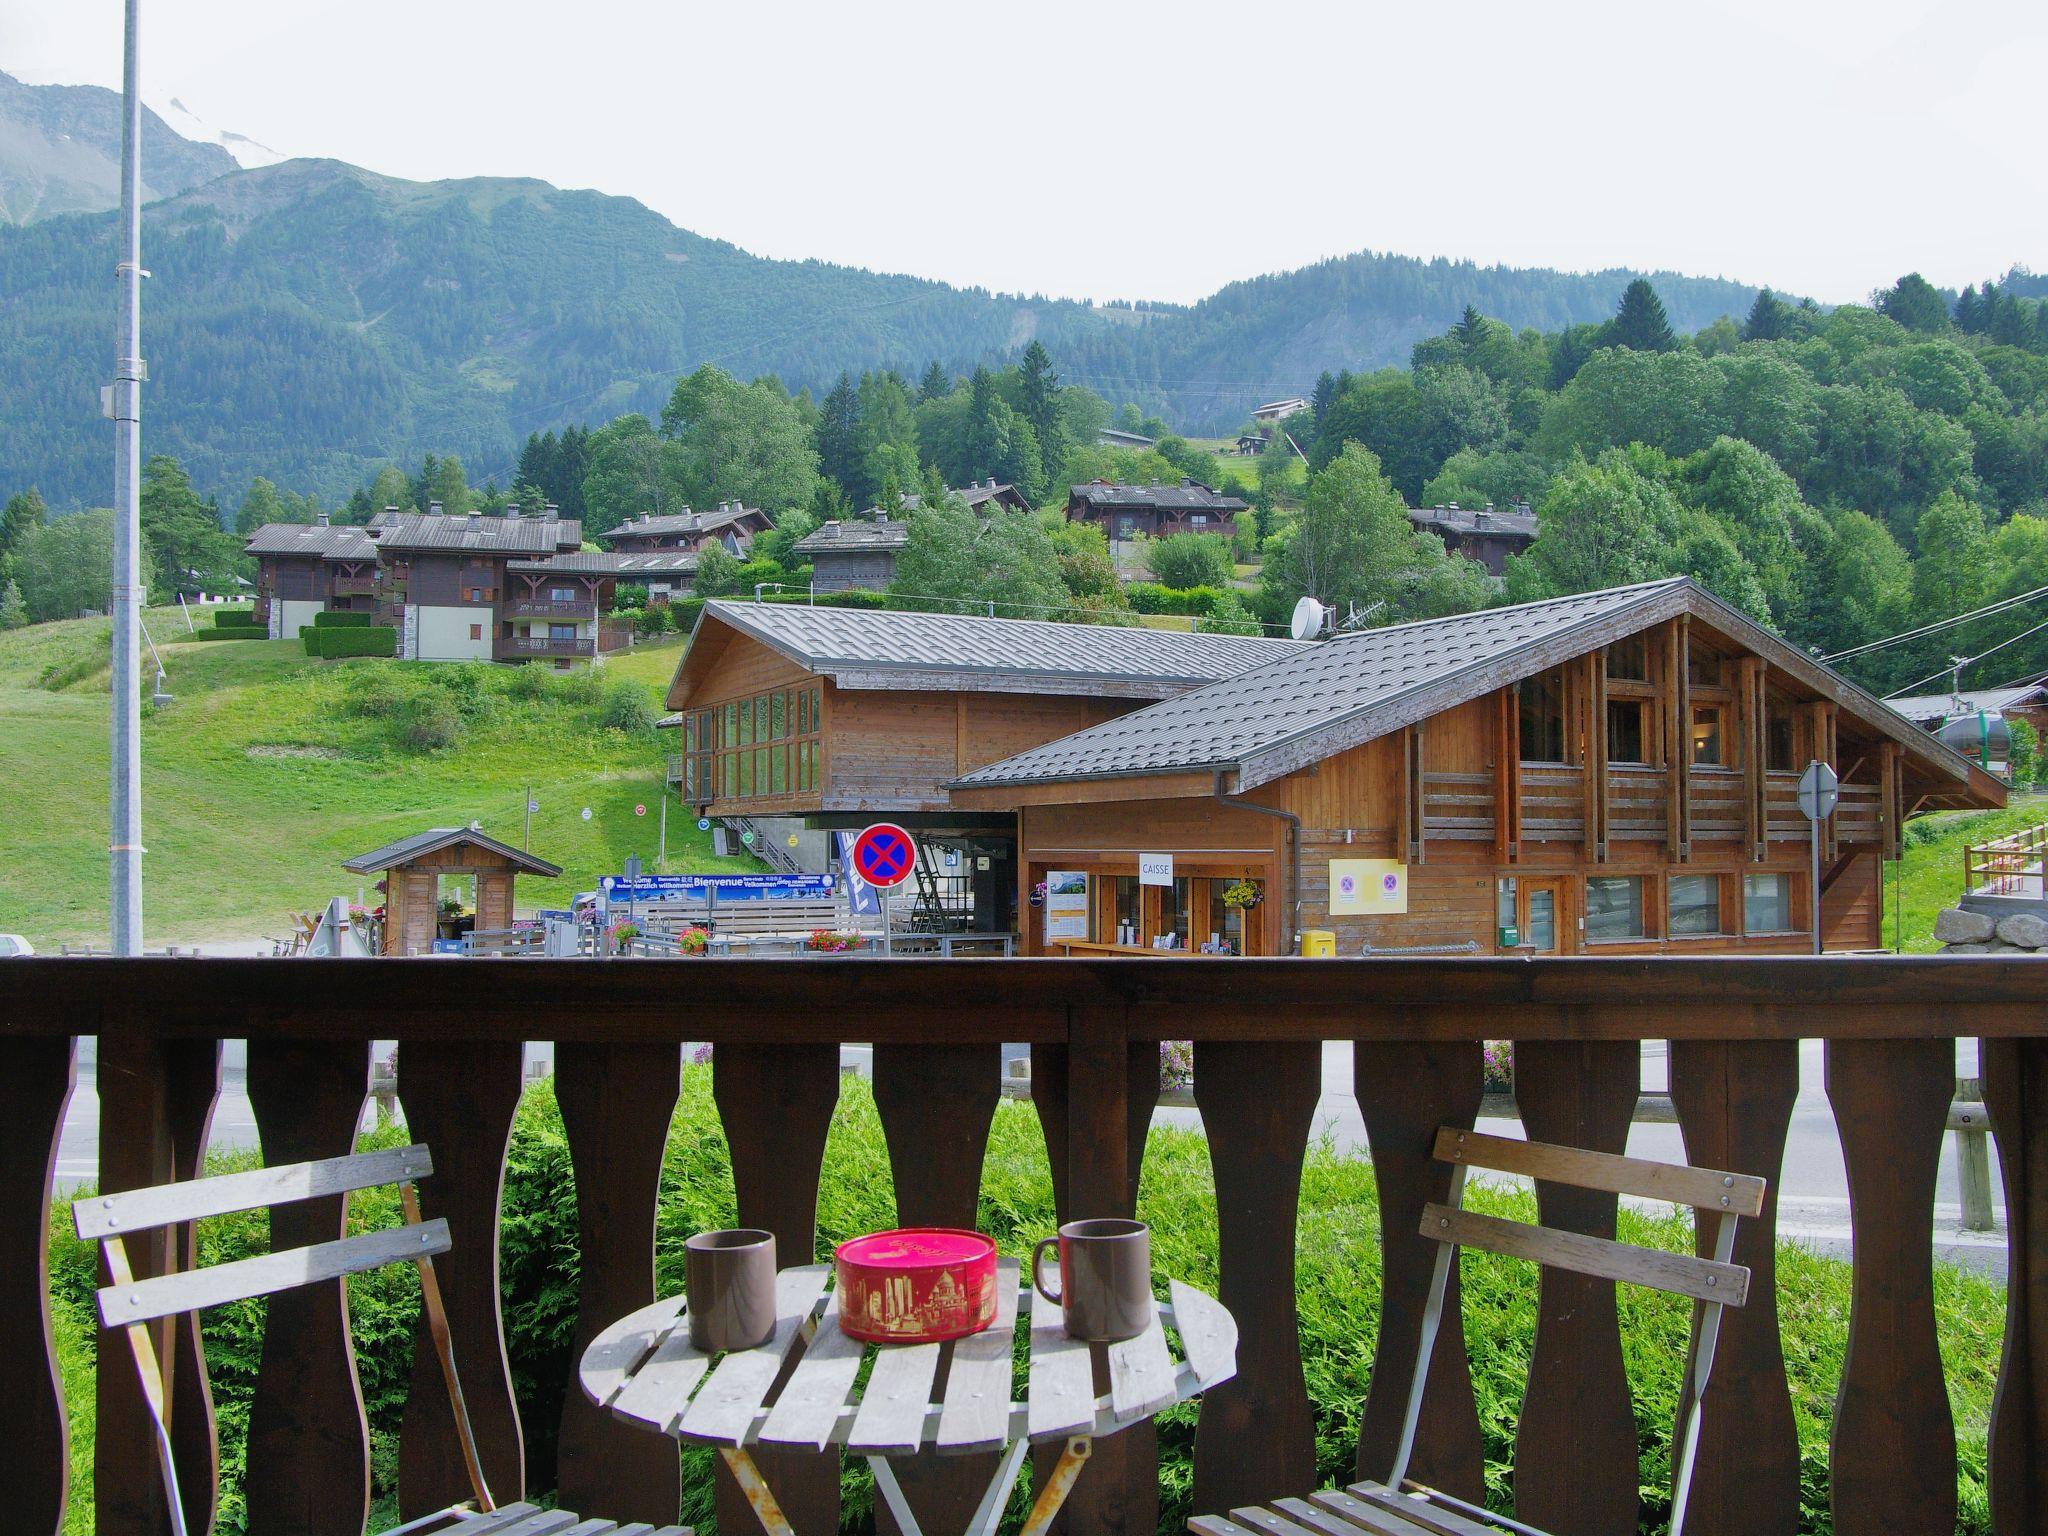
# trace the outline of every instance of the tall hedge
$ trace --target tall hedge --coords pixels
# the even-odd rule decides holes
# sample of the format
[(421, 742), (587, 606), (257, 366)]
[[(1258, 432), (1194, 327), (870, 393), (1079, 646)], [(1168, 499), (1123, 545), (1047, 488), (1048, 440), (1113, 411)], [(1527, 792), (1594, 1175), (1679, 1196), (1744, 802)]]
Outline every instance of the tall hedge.
[(211, 621), (213, 627), (217, 629), (230, 629), (249, 628), (261, 630), (265, 627), (257, 619), (253, 611), (249, 609), (214, 609)]
[(369, 627), (373, 621), (373, 615), (367, 612), (332, 610), (323, 610), (315, 614), (313, 621), (315, 626), (326, 628)]

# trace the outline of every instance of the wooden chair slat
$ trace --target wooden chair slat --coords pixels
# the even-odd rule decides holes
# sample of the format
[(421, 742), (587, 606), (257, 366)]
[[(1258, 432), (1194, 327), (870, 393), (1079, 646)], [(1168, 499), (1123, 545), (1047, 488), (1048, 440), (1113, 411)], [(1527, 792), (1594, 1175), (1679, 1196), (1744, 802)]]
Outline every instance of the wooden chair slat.
[(772, 1445), (807, 1446), (821, 1452), (830, 1441), (859, 1371), (865, 1346), (842, 1331), (839, 1325), (839, 1293), (832, 1293), (816, 1331), (759, 1432), (759, 1441)]
[[(506, 1525), (486, 1528), (488, 1536), (561, 1536), (579, 1523), (579, 1517), (574, 1512), (555, 1510), (531, 1514)], [(465, 1532), (463, 1536), (472, 1536), (472, 1532)]]
[(769, 1341), (756, 1349), (729, 1353), (712, 1372), (676, 1425), (674, 1431), (697, 1439), (739, 1446), (744, 1444), (803, 1322), (821, 1296), (830, 1272), (828, 1265), (811, 1265), (782, 1271), (777, 1277), (777, 1324)]
[(1340, 1513), (1297, 1498), (1284, 1498), (1274, 1501), (1273, 1507), (1320, 1536), (1360, 1536), (1361, 1531), (1372, 1536), (1431, 1536), (1426, 1530), (1399, 1516), (1384, 1512), (1368, 1512)]
[[(1007, 1442), (1014, 1338), (1020, 1295), (1018, 1261), (998, 1260), (996, 1279), (997, 1314), (990, 1328), (954, 1343), (936, 1445), (944, 1450), (1002, 1450)], [(876, 1384), (872, 1378), (866, 1393), (871, 1401)], [(884, 1360), (897, 1351), (884, 1351)]]
[(1497, 1529), (1456, 1511), (1422, 1499), (1409, 1497), (1377, 1483), (1363, 1482), (1351, 1486), (1344, 1494), (1317, 1495), (1317, 1501), (1339, 1507), (1336, 1501), (1348, 1498), (1355, 1499), (1361, 1506), (1388, 1511), (1437, 1536), (1500, 1536)]
[(427, 1177), (432, 1173), (432, 1160), (425, 1145), (409, 1146), (226, 1174), (93, 1197), (73, 1204), (74, 1223), (81, 1239), (94, 1240), (210, 1217), (340, 1194), (371, 1187)]
[(615, 1522), (602, 1519), (587, 1519), (560, 1534), (563, 1536), (614, 1536), (618, 1529)]
[(1445, 1126), (1438, 1131), (1434, 1155), (1442, 1161), (1538, 1178), (1604, 1192), (1637, 1196), (1752, 1218), (1761, 1213), (1766, 1181), (1759, 1177), (1623, 1156), (1571, 1147), (1501, 1137)]
[(112, 1328), (265, 1295), (386, 1265), (446, 1253), (451, 1245), (445, 1219), (402, 1226), (226, 1263), (199, 1270), (177, 1272), (121, 1286), (109, 1286), (98, 1292), (101, 1321)]
[(1188, 1523), (1189, 1530), (1197, 1536), (1252, 1536), (1246, 1528), (1225, 1517), (1203, 1515), (1191, 1517)]
[(1176, 1367), (1167, 1346), (1163, 1323), (1155, 1304), (1153, 1322), (1141, 1335), (1106, 1346), (1112, 1414), (1119, 1420), (1140, 1418), (1175, 1400)]
[(1435, 1240), (1533, 1262), (1549, 1267), (1738, 1307), (1745, 1304), (1750, 1272), (1742, 1267), (1484, 1215), (1433, 1203), (1425, 1207), (1421, 1231)]
[(493, 1512), (463, 1518), (453, 1528), (463, 1536), (498, 1536), (511, 1526), (542, 1512), (533, 1504), (520, 1501), (501, 1506)]
[(1270, 1510), (1252, 1506), (1245, 1506), (1232, 1509), (1230, 1517), (1248, 1530), (1265, 1533), (1269, 1536), (1315, 1536), (1315, 1534), (1282, 1515)]

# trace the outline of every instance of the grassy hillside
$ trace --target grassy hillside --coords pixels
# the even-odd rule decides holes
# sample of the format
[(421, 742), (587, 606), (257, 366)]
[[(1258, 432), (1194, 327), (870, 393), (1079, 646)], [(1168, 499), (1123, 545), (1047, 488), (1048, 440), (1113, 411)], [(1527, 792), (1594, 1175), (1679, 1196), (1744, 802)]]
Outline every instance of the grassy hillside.
[[(341, 860), (413, 831), (476, 820), (492, 835), (518, 843), (528, 784), (541, 805), (532, 823), (532, 851), (565, 867), (561, 881), (520, 880), (521, 909), (561, 903), (637, 851), (652, 865), (656, 853), (663, 744), (652, 730), (618, 731), (603, 724), (614, 687), (638, 688), (652, 706), (672, 670), (680, 641), (618, 658), (592, 674), (360, 660), (313, 662), (296, 642), (182, 643), (175, 611), (151, 612), (176, 702), (144, 713), (145, 936), (149, 945), (263, 937), (285, 931), (285, 913), (357, 891), (366, 882), (340, 869)], [(0, 775), (12, 799), (0, 827), (0, 930), (24, 932), (39, 947), (106, 939), (107, 716), (106, 621), (82, 620), (0, 634)], [(669, 816), (669, 869), (753, 869), (754, 860), (716, 860), (692, 820)], [(452, 743), (425, 749), (408, 744), (423, 722)]]
[(1892, 948), (1901, 934), (1905, 953), (1927, 953), (1939, 948), (1933, 937), (1934, 920), (1942, 909), (1954, 905), (1962, 891), (1964, 850), (1972, 845), (2048, 820), (2048, 796), (2037, 793), (2014, 795), (2005, 810), (1953, 813), (1926, 817), (1908, 824), (1908, 840), (1903, 863), (1902, 900), (1894, 895), (1902, 889), (1900, 864), (1885, 864), (1885, 945)]

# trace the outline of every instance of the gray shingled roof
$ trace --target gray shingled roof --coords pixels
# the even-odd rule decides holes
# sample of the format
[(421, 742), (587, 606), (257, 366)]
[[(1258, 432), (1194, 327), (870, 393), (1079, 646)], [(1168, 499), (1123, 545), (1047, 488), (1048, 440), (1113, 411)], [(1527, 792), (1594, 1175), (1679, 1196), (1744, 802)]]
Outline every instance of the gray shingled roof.
[(1179, 485), (1152, 484), (1142, 485), (1116, 484), (1100, 482), (1070, 486), (1070, 501), (1093, 507), (1116, 508), (1159, 508), (1169, 510), (1233, 512), (1244, 510), (1248, 504), (1240, 498), (1223, 495), (1198, 482), (1185, 480)]
[(368, 559), (374, 556), (374, 542), (363, 527), (313, 524), (264, 524), (251, 534), (245, 544), (245, 553), (343, 559)]
[(577, 520), (481, 515), (437, 515), (405, 514), (389, 524), (378, 540), (380, 550), (479, 552), (531, 557), (576, 549), (581, 541), (581, 525)]
[(1407, 515), (1417, 527), (1427, 531), (1440, 531), (1464, 535), (1479, 533), (1516, 535), (1534, 539), (1538, 532), (1538, 519), (1535, 513), (1525, 508), (1491, 509), (1453, 507), (1412, 508)]
[(558, 878), (563, 871), (560, 867), (488, 836), (471, 827), (433, 829), (403, 838), (344, 862), (343, 867), (355, 873), (381, 872), (439, 849), (460, 844), (471, 846), (513, 860), (522, 871), (548, 878)]
[(695, 573), (699, 558), (696, 552), (671, 552), (646, 553), (568, 553), (537, 560), (508, 561), (507, 570), (530, 573), (550, 571), (575, 574), (625, 576)]
[(599, 539), (608, 540), (623, 536), (654, 536), (703, 533), (725, 527), (749, 516), (759, 517), (763, 515), (758, 508), (749, 508), (735, 504), (700, 513), (687, 510), (681, 513), (664, 515), (645, 515), (614, 527), (594, 536)]
[(1962, 713), (1979, 711), (1996, 712), (2024, 702), (2038, 705), (2046, 689), (2038, 682), (1963, 692), (1959, 695), (1949, 693), (1886, 698), (1885, 703), (1910, 721), (1923, 726)]
[(909, 523), (899, 519), (871, 521), (849, 520), (827, 522), (791, 546), (792, 554), (808, 555), (900, 549), (908, 545)]
[(1845, 710), (1966, 784), (1973, 773), (1967, 762), (1910, 725), (1883, 703), (1683, 578), (1672, 579), (1339, 636), (1316, 650), (1180, 696), (1002, 760), (955, 780), (950, 787), (977, 788), (1205, 771), (1231, 771), (1240, 792), (1422, 719), (1680, 613), (1694, 614), (1774, 665), (1841, 703)]
[(692, 648), (705, 622), (717, 619), (844, 687), (912, 689), (976, 688), (994, 691), (1077, 694), (1155, 699), (1168, 697), (1312, 649), (1309, 642), (1033, 620), (993, 619), (977, 616), (718, 601), (707, 603), (692, 634)]

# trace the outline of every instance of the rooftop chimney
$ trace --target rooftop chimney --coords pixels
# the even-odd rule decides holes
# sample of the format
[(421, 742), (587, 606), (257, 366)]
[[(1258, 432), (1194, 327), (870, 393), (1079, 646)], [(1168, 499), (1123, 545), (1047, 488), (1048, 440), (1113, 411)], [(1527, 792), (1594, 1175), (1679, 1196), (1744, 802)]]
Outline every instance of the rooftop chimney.
[(834, 519), (826, 521), (820, 531), (826, 538), (837, 538), (841, 530), (840, 520)]
[(550, 502), (544, 505), (544, 509), (545, 515), (551, 518), (559, 518), (559, 510), (558, 505)]
[(317, 510), (315, 516), (315, 521), (317, 526), (324, 528), (330, 526), (329, 515), (327, 511), (323, 510)]
[(1446, 506), (1445, 510), (1454, 511), (1460, 510), (1459, 505), (1456, 501), (1451, 501)]
[(441, 515), (443, 510), (442, 503), (437, 500), (429, 501), (428, 510), (429, 515), (437, 516)]

